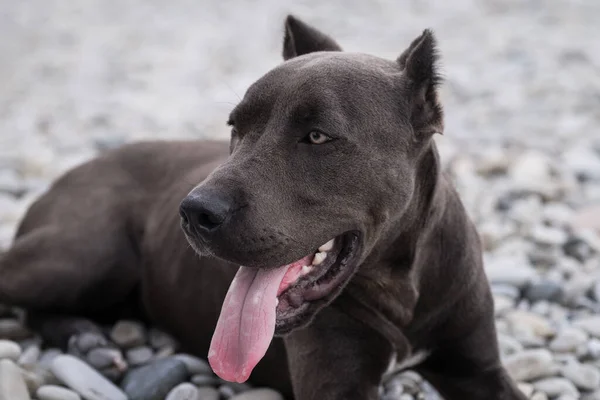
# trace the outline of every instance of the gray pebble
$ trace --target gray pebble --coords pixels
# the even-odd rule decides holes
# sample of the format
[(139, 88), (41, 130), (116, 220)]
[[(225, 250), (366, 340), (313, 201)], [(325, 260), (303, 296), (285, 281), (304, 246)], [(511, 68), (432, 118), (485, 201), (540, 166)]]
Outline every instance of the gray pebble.
[(578, 347), (586, 343), (588, 339), (588, 336), (586, 332), (580, 329), (571, 327), (566, 327), (559, 332), (550, 343), (549, 347), (552, 351), (561, 353), (568, 352), (570, 353), (575, 352)]
[(102, 369), (114, 366), (124, 366), (124, 362), (122, 354), (120, 350), (112, 348), (95, 348), (90, 351), (85, 358), (90, 365), (96, 369)]
[(173, 348), (177, 348), (177, 343), (175, 339), (170, 335), (160, 330), (155, 328), (151, 328), (148, 333), (148, 339), (150, 346), (157, 350), (168, 346)]
[(600, 338), (600, 316), (591, 316), (589, 317), (583, 317), (578, 319), (573, 322), (573, 326), (580, 328), (587, 332), (589, 334), (597, 338)]
[(276, 391), (272, 389), (266, 388), (256, 388), (258, 389), (253, 389), (236, 395), (230, 398), (232, 400), (284, 400), (282, 395)]
[(24, 327), (22, 323), (15, 319), (8, 319), (0, 319), (0, 339), (19, 340), (27, 338), (31, 336), (31, 332)]
[(99, 347), (107, 346), (108, 342), (106, 338), (100, 333), (94, 332), (86, 332), (81, 334), (76, 337), (76, 345), (79, 351), (83, 353), (87, 353), (93, 349)]
[(144, 345), (146, 339), (145, 335), (145, 331), (142, 325), (139, 322), (123, 320), (118, 322), (113, 328), (110, 333), (110, 338), (120, 347), (126, 349)]
[(36, 345), (32, 345), (25, 349), (25, 350), (19, 358), (18, 363), (19, 365), (34, 364), (38, 361), (41, 353), (40, 347)]
[(218, 391), (221, 397), (225, 399), (229, 399), (232, 397), (236, 394), (235, 390), (231, 387), (227, 385), (221, 385), (218, 389)]
[(556, 371), (556, 367), (554, 364), (552, 355), (547, 349), (531, 349), (509, 356), (504, 359), (504, 364), (510, 375), (517, 381), (528, 381), (553, 375)]
[(158, 360), (150, 364), (129, 371), (123, 380), (121, 386), (128, 396), (130, 400), (163, 400), (174, 387), (185, 381), (188, 376), (187, 370), (183, 362), (173, 358)]
[(144, 346), (140, 346), (142, 347), (137, 347), (130, 349), (126, 351), (126, 358), (128, 363), (132, 366), (137, 366), (145, 364), (151, 361), (154, 355), (153, 351), (150, 347)]
[(219, 392), (215, 389), (211, 387), (199, 387), (197, 391), (200, 400), (219, 400), (220, 396)]
[(563, 376), (571, 381), (577, 387), (582, 390), (591, 391), (600, 388), (600, 372), (597, 368), (590, 365), (581, 364), (574, 360), (569, 362), (560, 369)]
[(50, 368), (54, 359), (58, 356), (64, 353), (59, 349), (53, 348), (49, 348), (42, 352), (42, 353), (39, 359), (39, 364), (48, 368)]
[(47, 385), (39, 388), (37, 391), (36, 395), (39, 400), (81, 400), (81, 396), (77, 393), (63, 387), (51, 385)]
[(496, 295), (500, 295), (508, 297), (514, 300), (518, 299), (521, 295), (519, 288), (508, 284), (497, 283), (499, 284), (492, 284), (491, 287), (492, 293)]
[(30, 396), (26, 385), (20, 370), (15, 364), (14, 362), (8, 359), (0, 360), (0, 399), (5, 400), (30, 400)]
[(211, 375), (200, 374), (198, 375), (193, 375), (191, 378), (191, 382), (197, 386), (201, 387), (206, 386), (211, 386), (216, 387), (220, 385), (221, 383), (220, 379), (216, 377)]
[(530, 285), (525, 289), (523, 295), (531, 302), (535, 302), (544, 300), (554, 302), (559, 302), (562, 300), (563, 292), (563, 288), (559, 283), (552, 281), (546, 280), (542, 280), (544, 281), (537, 282)]
[(199, 374), (212, 375), (213, 373), (212, 369), (208, 363), (204, 360), (194, 356), (187, 354), (178, 354), (174, 356), (174, 358), (184, 363), (190, 375), (195, 375)]
[(201, 400), (198, 390), (195, 386), (189, 383), (182, 383), (170, 391), (166, 399), (167, 400)]
[(544, 392), (547, 396), (552, 397), (556, 397), (562, 395), (570, 395), (579, 398), (579, 392), (575, 386), (568, 380), (564, 378), (558, 377), (550, 377), (552, 378), (547, 378), (534, 382), (533, 385), (535, 389)]
[(54, 375), (62, 382), (87, 400), (104, 400), (108, 399), (115, 400), (127, 400), (127, 396), (120, 389), (91, 367), (84, 362), (70, 355), (59, 355), (53, 360), (51, 370)]
[(55, 385), (59, 383), (56, 377), (46, 368), (38, 364), (31, 365), (25, 365), (21, 366), (21, 372), (24, 380), (28, 389), (29, 393), (33, 394), (36, 393), (39, 387), (46, 385)]
[(0, 359), (9, 359), (13, 361), (17, 361), (22, 353), (20, 346), (16, 343), (12, 341), (6, 340), (0, 340)]

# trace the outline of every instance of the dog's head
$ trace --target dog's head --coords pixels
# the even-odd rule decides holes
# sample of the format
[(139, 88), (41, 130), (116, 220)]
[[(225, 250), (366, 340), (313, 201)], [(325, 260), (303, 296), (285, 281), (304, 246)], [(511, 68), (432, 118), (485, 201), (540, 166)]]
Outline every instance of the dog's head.
[[(432, 134), (443, 130), (442, 111), (436, 91), (440, 79), (437, 73), (435, 40), (431, 31), (426, 30), (394, 61), (363, 54), (343, 52), (333, 39), (291, 16), (286, 19), (283, 55), (286, 61), (255, 82), (230, 114), (231, 152), (230, 158), (188, 194), (181, 205), (182, 226), (190, 243), (198, 252), (215, 256), (242, 266), (231, 287), (220, 318), (238, 319), (237, 330), (264, 329), (269, 333), (283, 334), (309, 323), (317, 311), (336, 297), (388, 227), (402, 218), (414, 194), (416, 165)], [(274, 320), (257, 329), (252, 321), (244, 324), (246, 318)], [(233, 374), (222, 373), (227, 380), (242, 380), (245, 375), (239, 370)], [(259, 354), (264, 346), (250, 343), (247, 352)], [(215, 337), (229, 335), (218, 328)], [(220, 357), (221, 364), (233, 361)]]

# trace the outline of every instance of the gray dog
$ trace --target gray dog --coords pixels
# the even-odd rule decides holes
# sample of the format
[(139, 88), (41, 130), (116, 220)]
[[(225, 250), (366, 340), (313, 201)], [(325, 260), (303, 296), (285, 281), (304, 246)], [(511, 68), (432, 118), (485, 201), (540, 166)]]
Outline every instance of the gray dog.
[(126, 316), (142, 318), (171, 332), (189, 352), (208, 358), (215, 372), (225, 380), (275, 386), (289, 399), (308, 400), (376, 399), (383, 374), (390, 368), (415, 368), (449, 400), (525, 400), (500, 363), (489, 286), (483, 269), (479, 238), (454, 189), (443, 174), (432, 135), (443, 131), (442, 109), (436, 91), (440, 81), (434, 35), (427, 29), (393, 62), (364, 54), (342, 52), (340, 46), (326, 35), (291, 16), (286, 19), (283, 55), (286, 61), (254, 83), (230, 115), (231, 142), (151, 142), (128, 145), (69, 171), (32, 205), (19, 227), (13, 247), (0, 257), (0, 301), (28, 308), (32, 325), (50, 341), (64, 345), (69, 338), (91, 328), (91, 322)]

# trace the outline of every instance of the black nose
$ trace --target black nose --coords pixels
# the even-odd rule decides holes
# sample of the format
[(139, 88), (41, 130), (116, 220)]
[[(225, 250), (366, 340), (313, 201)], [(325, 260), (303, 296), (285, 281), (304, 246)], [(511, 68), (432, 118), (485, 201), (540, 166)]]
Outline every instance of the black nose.
[(197, 227), (198, 233), (213, 231), (220, 227), (230, 214), (231, 207), (229, 202), (225, 199), (213, 193), (207, 192), (201, 192), (195, 193), (191, 192), (180, 204), (180, 215), (184, 224), (193, 227)]

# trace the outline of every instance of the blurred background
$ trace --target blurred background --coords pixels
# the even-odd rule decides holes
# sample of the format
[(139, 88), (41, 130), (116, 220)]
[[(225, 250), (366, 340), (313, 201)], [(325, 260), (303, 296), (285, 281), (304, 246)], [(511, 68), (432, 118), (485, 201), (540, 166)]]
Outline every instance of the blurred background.
[(599, 312), (600, 192), (600, 0), (302, 0), (243, 1), (239, 0), (1, 0), (0, 5), (0, 249), (10, 244), (16, 224), (29, 204), (58, 174), (106, 149), (140, 139), (227, 138), (225, 122), (230, 111), (253, 81), (280, 62), (284, 19), (289, 12), (334, 37), (348, 51), (364, 52), (395, 59), (424, 28), (432, 28), (437, 34), (446, 81), (441, 91), (446, 113), (445, 136), (436, 136), (442, 157), (483, 237), (488, 272), (497, 302), (499, 333), (503, 336), (503, 354), (516, 357), (531, 348), (552, 349), (552, 365), (567, 366), (550, 344), (567, 328), (581, 331), (572, 357), (593, 381), (576, 381), (581, 372), (542, 373), (517, 377), (532, 384), (544, 377), (570, 380), (565, 393), (573, 398), (594, 394), (600, 385), (600, 318), (592, 328), (571, 321), (594, 317)]

